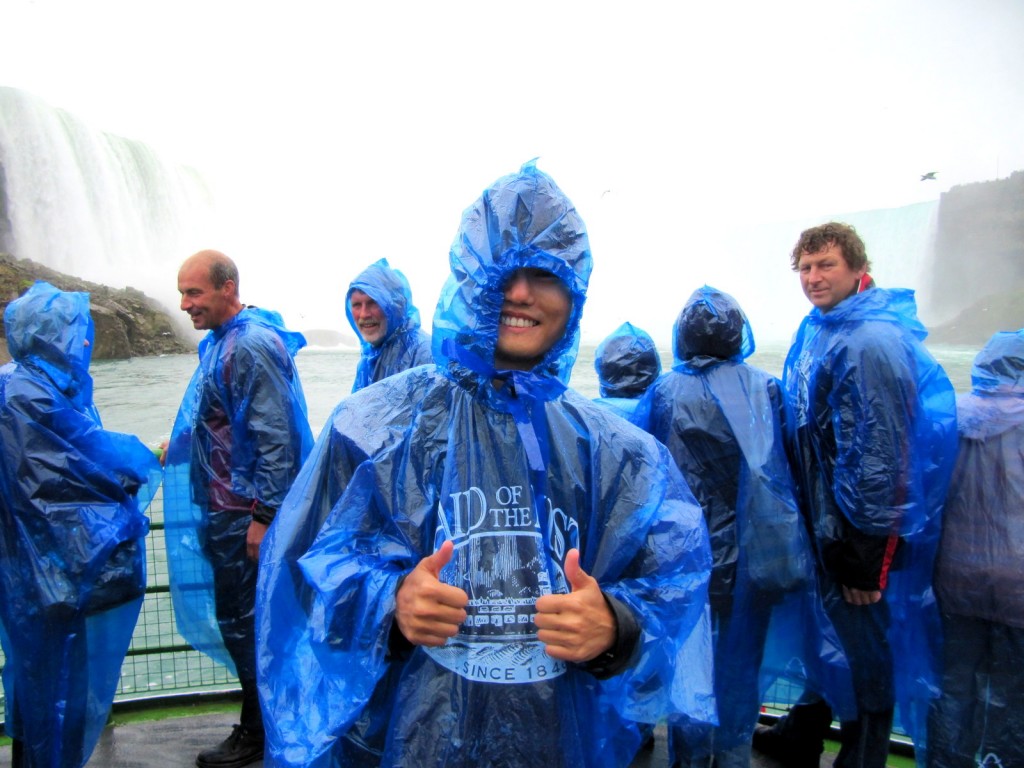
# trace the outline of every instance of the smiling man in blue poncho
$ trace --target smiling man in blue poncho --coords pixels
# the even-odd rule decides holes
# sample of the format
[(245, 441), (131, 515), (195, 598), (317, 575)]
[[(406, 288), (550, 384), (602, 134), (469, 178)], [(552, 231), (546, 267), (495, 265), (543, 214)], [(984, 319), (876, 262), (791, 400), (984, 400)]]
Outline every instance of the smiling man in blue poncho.
[(712, 720), (707, 592), (710, 550), (700, 510), (666, 451), (649, 436), (564, 386), (575, 357), (591, 258), (583, 221), (555, 183), (531, 163), (496, 182), (465, 212), (450, 254), (451, 272), (433, 320), (435, 365), (406, 371), (347, 398), (334, 412), (268, 536), (261, 565), (258, 606), (260, 683), (271, 765), (502, 766), (620, 766), (628, 764), (639, 744), (638, 725), (672, 714)]
[[(824, 606), (837, 631), (852, 672), (858, 716), (841, 720), (842, 740), (835, 766), (885, 766), (896, 706), (903, 729), (922, 747), (928, 701), (936, 686), (933, 630), (938, 619), (931, 582), (945, 496), (957, 447), (955, 397), (947, 375), (922, 344), (927, 332), (918, 319), (912, 290), (877, 288), (870, 276), (865, 244), (851, 226), (834, 222), (803, 231), (790, 258), (813, 309), (799, 327), (784, 367), (784, 384), (792, 406), (787, 427), (796, 478), (812, 532)], [(785, 757), (789, 766), (817, 765), (831, 715), (821, 702), (804, 702), (771, 731), (755, 733), (754, 747)]]
[(88, 372), (94, 331), (87, 293), (62, 291), (38, 281), (21, 297), (8, 304), (4, 316), (7, 343), (14, 362), (0, 368), (0, 638), (3, 644), (6, 734), (14, 739), (12, 765), (75, 768), (86, 764), (107, 719), (147, 585), (144, 544), (149, 522), (143, 513), (159, 482), (159, 466), (152, 452), (134, 436), (104, 430), (92, 398), (92, 378)]
[(429, 337), (420, 327), (420, 315), (413, 303), (409, 283), (401, 272), (390, 267), (386, 259), (380, 259), (362, 272), (349, 286), (346, 303), (346, 313), (353, 330), (359, 335), (362, 352), (352, 389), (355, 392), (379, 380), (413, 367), (433, 362)]

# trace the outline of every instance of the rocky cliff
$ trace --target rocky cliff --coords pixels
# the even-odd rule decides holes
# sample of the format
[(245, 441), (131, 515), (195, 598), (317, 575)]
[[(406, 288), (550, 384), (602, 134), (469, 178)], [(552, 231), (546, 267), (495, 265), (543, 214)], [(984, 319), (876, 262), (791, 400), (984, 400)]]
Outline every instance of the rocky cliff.
[[(95, 325), (95, 341), (92, 358), (96, 360), (126, 359), (137, 356), (188, 353), (195, 349), (195, 345), (180, 337), (165, 308), (134, 288), (114, 289), (66, 275), (26, 259), (16, 259), (8, 254), (0, 253), (0, 312), (36, 280), (44, 280), (63, 290), (90, 292), (91, 311)], [(0, 361), (9, 361), (4, 330), (0, 326)]]
[(931, 340), (957, 344), (983, 344), (997, 330), (1016, 330), (1024, 326), (1024, 171), (1016, 171), (1007, 178), (953, 187), (941, 196), (932, 267), (933, 304), (940, 314), (954, 319), (932, 328)]

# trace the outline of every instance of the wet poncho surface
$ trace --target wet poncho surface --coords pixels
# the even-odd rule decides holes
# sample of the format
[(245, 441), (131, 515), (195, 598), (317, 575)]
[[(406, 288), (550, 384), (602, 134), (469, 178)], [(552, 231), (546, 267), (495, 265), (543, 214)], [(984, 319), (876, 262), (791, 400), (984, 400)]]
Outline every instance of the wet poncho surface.
[(995, 334), (974, 360), (971, 393), (958, 397), (960, 448), (947, 500), (934, 584), (943, 620), (942, 696), (932, 709), (929, 725), (929, 767), (940, 768), (967, 765), (1019, 765), (1024, 763), (1024, 749), (1019, 738), (1024, 731), (1024, 575), (1024, 330)]
[[(210, 509), (249, 516), (257, 507), (278, 510), (312, 443), (305, 402), (293, 357), (306, 343), (301, 334), (286, 330), (278, 313), (248, 306), (225, 324), (207, 334), (199, 344), (199, 365), (187, 388), (173, 428), (165, 462), (164, 503), (168, 565), (178, 632), (194, 647), (234, 670), (217, 623), (209, 549), (227, 545), (207, 535)], [(233, 528), (224, 528), (224, 536), (232, 534)]]
[[(351, 396), (337, 408), (269, 533), (261, 563), (258, 608), (260, 679), (268, 741), (268, 765), (622, 766), (628, 763), (640, 742), (634, 720), (652, 722), (673, 712), (704, 720), (713, 718), (706, 586), (711, 558), (700, 510), (663, 446), (565, 386), (577, 348), (579, 319), (591, 266), (584, 224), (549, 177), (527, 164), (520, 173), (498, 180), (465, 215), (451, 251), (452, 274), (435, 313), (433, 340), (437, 367), (410, 370)], [(643, 632), (625, 671), (606, 680), (546, 655), (533, 623), (534, 603), (541, 594), (567, 591), (563, 560), (573, 546), (580, 550), (582, 567), (634, 615)], [(573, 303), (566, 334), (531, 372), (492, 370), (505, 279), (522, 266), (552, 271), (568, 289)], [(445, 540), (455, 542), (455, 555), (439, 578), (466, 591), (470, 599), (461, 632), (441, 648), (391, 646), (398, 581)]]
[(943, 612), (973, 617), (1024, 628), (1024, 331), (996, 334), (976, 358), (972, 373), (972, 392), (958, 398), (960, 449), (950, 488), (935, 579), (935, 586)]
[[(863, 534), (880, 537), (898, 534), (903, 540), (894, 557), (882, 597), (890, 614), (888, 641), (895, 667), (897, 722), (920, 743), (924, 736), (924, 719), (928, 698), (934, 695), (937, 614), (931, 581), (944, 500), (956, 452), (955, 394), (947, 376), (921, 343), (927, 332), (916, 316), (916, 308), (911, 290), (873, 288), (844, 300), (826, 314), (815, 308), (802, 322), (785, 364), (784, 380), (791, 406), (788, 431), (793, 448), (796, 477), (810, 516), (821, 572), (833, 587), (824, 591), (824, 599), (842, 600), (825, 554), (842, 549), (845, 522)], [(867, 657), (884, 658), (887, 652), (881, 648), (859, 648)]]
[[(820, 687), (831, 675), (841, 679), (849, 674), (842, 663), (835, 670), (837, 640), (817, 602), (813, 560), (784, 446), (785, 403), (779, 380), (743, 362), (755, 349), (750, 323), (732, 296), (707, 286), (695, 291), (678, 316), (673, 331), (674, 367), (657, 380), (645, 399), (650, 414), (649, 431), (667, 447), (702, 505), (710, 534), (714, 562), (709, 596), (715, 623), (716, 685), (720, 724), (712, 742), (716, 752), (749, 743), (765, 688), (777, 675), (799, 672), (804, 681)], [(790, 602), (774, 618), (789, 644), (769, 656), (761, 683), (759, 677), (769, 622), (785, 598)], [(680, 733), (690, 758), (709, 748), (696, 733)]]
[[(413, 305), (410, 284), (401, 272), (390, 267), (386, 259), (380, 259), (365, 270), (350, 284), (346, 297), (346, 312), (349, 322), (361, 343), (361, 355), (352, 391), (356, 392), (370, 384), (407, 369), (433, 362), (430, 337), (420, 328), (420, 311)], [(387, 323), (385, 338), (376, 347), (362, 339), (348, 300), (355, 289), (372, 297), (384, 313)]]
[(594, 400), (635, 424), (642, 426), (646, 421), (646, 414), (638, 410), (645, 392), (661, 373), (661, 361), (654, 341), (646, 332), (626, 321), (600, 343), (596, 351), (594, 364), (599, 383), (600, 398)]
[(33, 765), (84, 766), (105, 724), (145, 590), (145, 538), (149, 523), (143, 513), (159, 481), (159, 464), (151, 451), (133, 436), (103, 430), (92, 400), (92, 381), (88, 371), (93, 330), (88, 294), (63, 292), (41, 281), (8, 306), (3, 319), (13, 361), (0, 369), (0, 633), (6, 660), (4, 670), (6, 734), (23, 740), (26, 758)]

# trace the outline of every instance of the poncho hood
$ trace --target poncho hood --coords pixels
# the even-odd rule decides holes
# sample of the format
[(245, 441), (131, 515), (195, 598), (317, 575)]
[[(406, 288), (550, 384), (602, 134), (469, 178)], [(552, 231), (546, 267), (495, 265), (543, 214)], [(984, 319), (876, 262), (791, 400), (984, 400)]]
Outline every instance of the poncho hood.
[(739, 362), (753, 354), (755, 345), (751, 326), (745, 314), (732, 296), (712, 287), (704, 285), (692, 294), (676, 319), (673, 332), (673, 352), (675, 365), (693, 364), (696, 358), (711, 358), (716, 360), (731, 359)]
[(500, 178), (465, 212), (449, 253), (451, 273), (442, 291), (433, 320), (433, 356), (440, 369), (451, 375), (453, 363), (466, 364), (465, 358), (457, 361), (452, 356), (465, 357), (453, 347), (469, 352), (478, 360), (476, 375), (491, 378), (505, 282), (513, 272), (524, 267), (545, 270), (557, 276), (569, 291), (572, 307), (564, 336), (548, 352), (531, 374), (567, 383), (578, 349), (580, 320), (592, 266), (591, 252), (585, 226), (572, 203), (549, 176), (536, 168), (535, 161), (529, 161), (516, 173)]
[(248, 323), (253, 323), (273, 331), (277, 335), (288, 352), (292, 357), (307, 345), (305, 338), (301, 333), (288, 330), (285, 326), (282, 316), (276, 311), (253, 306), (247, 306), (230, 320), (217, 328), (211, 330), (199, 342), (198, 350), (200, 359), (204, 358), (206, 352), (214, 343), (222, 338), (231, 330), (241, 324)]
[(1014, 332), (999, 332), (993, 335), (975, 359), (972, 369), (972, 391), (977, 394), (992, 394), (1003, 393), (1024, 396), (1024, 329)]
[(985, 440), (1018, 427), (1024, 420), (1024, 329), (1014, 332), (999, 332), (994, 335), (976, 357), (972, 369), (972, 393), (958, 397), (958, 429), (963, 437), (974, 440)]
[(661, 362), (654, 341), (646, 332), (626, 321), (599, 344), (595, 356), (595, 370), (598, 376), (601, 396), (605, 398), (640, 398), (661, 373)]
[(88, 372), (94, 335), (94, 325), (89, 310), (89, 294), (84, 292), (64, 292), (43, 281), (36, 281), (25, 294), (8, 305), (3, 316), (8, 346), (12, 359), (18, 363), (45, 373), (63, 393), (79, 406), (88, 406), (92, 401), (92, 380)]
[(805, 319), (805, 325), (827, 327), (862, 321), (876, 321), (889, 322), (902, 326), (920, 340), (925, 340), (928, 331), (917, 317), (915, 293), (912, 289), (898, 288), (873, 288), (849, 297), (841, 302), (827, 313), (822, 313), (819, 308), (814, 308)]
[[(362, 354), (371, 355), (396, 335), (420, 329), (420, 313), (413, 303), (410, 284), (402, 272), (389, 266), (387, 259), (382, 258), (369, 266), (350, 283), (346, 296), (346, 315), (353, 330), (361, 341)], [(375, 301), (384, 313), (387, 323), (386, 333), (380, 344), (376, 345), (363, 341), (356, 322), (351, 311), (349, 300), (354, 290), (363, 292)]]

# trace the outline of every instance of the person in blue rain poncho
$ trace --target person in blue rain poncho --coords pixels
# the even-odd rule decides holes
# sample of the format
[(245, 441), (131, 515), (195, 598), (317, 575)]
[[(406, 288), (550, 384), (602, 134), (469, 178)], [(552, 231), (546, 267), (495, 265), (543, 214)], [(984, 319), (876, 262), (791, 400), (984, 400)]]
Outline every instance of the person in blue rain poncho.
[(438, 303), (432, 335), (436, 366), (414, 368), (349, 397), (336, 408), (268, 536), (260, 573), (258, 612), (261, 697), (268, 729), (267, 764), (278, 766), (627, 766), (639, 744), (638, 722), (653, 722), (672, 713), (705, 722), (714, 716), (707, 593), (710, 553), (700, 509), (666, 451), (654, 439), (566, 387), (578, 346), (579, 324), (592, 264), (587, 234), (576, 210), (554, 182), (531, 163), (492, 185), (464, 214), (450, 253), (451, 274)]
[(653, 339), (646, 332), (626, 321), (601, 342), (595, 352), (594, 366), (598, 377), (600, 398), (595, 401), (635, 424), (642, 425), (646, 420), (646, 414), (638, 410), (645, 392), (661, 373), (661, 361)]
[[(787, 428), (795, 475), (810, 522), (824, 602), (850, 664), (858, 709), (856, 719), (841, 719), (841, 747), (836, 766), (885, 766), (896, 704), (899, 709), (897, 723), (913, 738), (921, 756), (928, 704), (936, 689), (935, 642), (938, 618), (931, 582), (944, 500), (957, 447), (954, 391), (946, 374), (922, 344), (927, 332), (918, 319), (912, 290), (875, 288), (863, 242), (852, 226), (830, 223), (802, 232), (790, 261), (813, 308), (800, 325), (785, 363), (783, 379), (791, 406)], [(806, 699), (769, 733), (755, 733), (754, 747), (774, 754), (779, 745), (798, 743), (802, 758), (817, 765), (822, 733), (831, 720), (826, 707)]]
[(413, 305), (410, 286), (403, 273), (390, 267), (386, 259), (380, 259), (369, 266), (350, 284), (346, 298), (346, 314), (353, 329), (359, 336), (361, 343), (361, 355), (352, 389), (355, 392), (377, 381), (415, 366), (433, 363), (430, 338), (421, 328), (419, 310)]
[(0, 635), (6, 660), (3, 673), (7, 735), (13, 738), (13, 765), (78, 767), (86, 763), (106, 722), (145, 591), (146, 578), (144, 549), (149, 520), (143, 514), (159, 481), (159, 465), (153, 453), (134, 436), (104, 430), (92, 399), (92, 379), (88, 372), (94, 333), (87, 293), (61, 291), (42, 281), (6, 307), (4, 325), (12, 362), (0, 368)]
[(958, 397), (959, 452), (950, 487), (935, 573), (935, 585), (943, 626), (943, 662), (940, 697), (933, 704), (929, 722), (928, 765), (932, 768), (984, 765), (1024, 766), (1024, 584), (1024, 329), (995, 334), (975, 358), (972, 374), (972, 392)]
[[(801, 606), (815, 608), (813, 562), (784, 445), (785, 401), (779, 380), (743, 361), (756, 350), (751, 327), (739, 304), (729, 295), (707, 285), (694, 292), (681, 310), (673, 329), (674, 367), (651, 386), (643, 407), (649, 412), (648, 430), (667, 447), (702, 506), (711, 538), (713, 568), (709, 591), (715, 642), (715, 691), (719, 717), (718, 728), (675, 728), (670, 732), (674, 765), (708, 765), (712, 755), (717, 768), (748, 767), (751, 759), (751, 736), (758, 718), (764, 685), (758, 680), (773, 608), (798, 590)], [(822, 654), (797, 647), (783, 661), (804, 657), (801, 668), (809, 672)], [(808, 635), (790, 621), (786, 634), (792, 641)], [(825, 648), (835, 648), (834, 632)]]
[(188, 313), (196, 329), (209, 331), (199, 344), (199, 364), (185, 392), (167, 450), (164, 495), (168, 564), (178, 632), (192, 645), (236, 672), (243, 692), (240, 723), (223, 743), (197, 756), (198, 768), (245, 765), (263, 758), (264, 734), (256, 684), (255, 597), (258, 559), (263, 538), (313, 442), (294, 355), (306, 344), (301, 334), (286, 330), (278, 313), (240, 304), (237, 266), (218, 251), (202, 251), (186, 259), (177, 276), (182, 310)]

